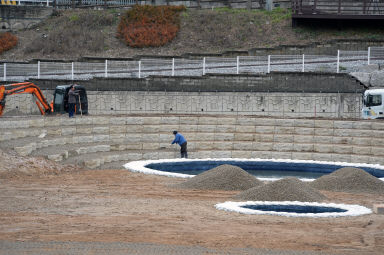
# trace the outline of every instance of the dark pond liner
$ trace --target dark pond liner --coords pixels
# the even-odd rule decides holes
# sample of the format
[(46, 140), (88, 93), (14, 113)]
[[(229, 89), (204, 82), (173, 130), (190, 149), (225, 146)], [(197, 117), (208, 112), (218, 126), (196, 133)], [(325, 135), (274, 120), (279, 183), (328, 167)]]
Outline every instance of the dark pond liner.
[[(299, 172), (303, 173), (303, 176), (310, 176), (309, 173), (314, 173), (314, 178), (321, 177), (319, 176), (331, 173), (340, 168), (345, 167), (344, 165), (330, 164), (323, 164), (312, 162), (297, 162), (265, 161), (249, 161), (227, 160), (223, 161), (217, 160), (191, 160), (193, 161), (151, 163), (145, 167), (155, 170), (176, 173), (195, 175), (221, 165), (226, 164), (237, 166), (253, 174), (252, 171), (270, 171)], [(358, 166), (360, 168), (378, 178), (384, 178), (384, 170), (372, 167)]]
[(279, 204), (277, 205), (245, 205), (240, 207), (249, 209), (253, 210), (268, 211), (280, 212), (295, 213), (335, 213), (344, 212), (348, 211), (340, 208), (323, 206), (298, 205), (289, 205)]

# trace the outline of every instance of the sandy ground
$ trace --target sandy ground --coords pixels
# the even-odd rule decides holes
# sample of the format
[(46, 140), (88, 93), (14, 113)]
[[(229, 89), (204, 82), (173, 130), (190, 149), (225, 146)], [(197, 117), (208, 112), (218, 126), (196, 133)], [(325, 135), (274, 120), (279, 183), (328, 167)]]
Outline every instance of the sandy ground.
[[(133, 173), (124, 170), (72, 170), (74, 171), (48, 173), (43, 171), (38, 173), (2, 174), (0, 180), (0, 240), (13, 241), (50, 241), (103, 242), (146, 243), (195, 246), (224, 249), (237, 248), (259, 248), (298, 251), (320, 251), (336, 254), (384, 254), (384, 215), (373, 214), (364, 216), (326, 219), (294, 218), (247, 215), (216, 210), (214, 204), (234, 199), (230, 198), (238, 192), (224, 191), (177, 190), (168, 186), (185, 180), (181, 179)], [(337, 202), (362, 205), (372, 208), (373, 203), (384, 203), (384, 195), (356, 194), (322, 192), (333, 202)]]

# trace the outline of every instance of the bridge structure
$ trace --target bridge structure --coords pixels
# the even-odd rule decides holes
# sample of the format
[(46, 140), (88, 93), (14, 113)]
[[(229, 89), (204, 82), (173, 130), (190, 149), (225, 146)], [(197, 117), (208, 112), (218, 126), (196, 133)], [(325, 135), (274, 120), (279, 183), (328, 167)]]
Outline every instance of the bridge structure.
[(292, 0), (292, 25), (296, 26), (300, 20), (370, 20), (384, 20), (384, 0)]

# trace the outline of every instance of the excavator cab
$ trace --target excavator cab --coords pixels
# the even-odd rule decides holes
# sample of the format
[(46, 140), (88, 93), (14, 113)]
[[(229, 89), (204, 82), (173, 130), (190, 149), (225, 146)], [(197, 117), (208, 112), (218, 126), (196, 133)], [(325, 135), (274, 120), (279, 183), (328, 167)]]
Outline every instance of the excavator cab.
[[(68, 93), (72, 85), (60, 85), (58, 86), (57, 86), (54, 92), (53, 107), (53, 112), (63, 114), (68, 112)], [(75, 90), (79, 92), (79, 96), (77, 97), (76, 98), (76, 103), (75, 110), (76, 114), (88, 114), (88, 104), (86, 90), (83, 86), (79, 85), (73, 85), (75, 86)]]
[[(63, 85), (57, 86), (55, 90), (53, 95), (54, 99), (50, 105), (44, 96), (40, 88), (34, 84), (30, 82), (23, 82), (21, 83), (17, 83), (4, 85), (0, 85), (0, 117), (3, 114), (6, 103), (6, 97), (13, 95), (20, 94), (32, 94), (41, 114), (43, 115), (50, 114), (65, 114), (68, 110), (68, 93), (72, 85)], [(88, 103), (86, 91), (84, 87), (79, 85), (73, 85), (78, 92), (79, 92), (79, 96), (76, 97), (76, 103), (75, 110), (77, 114), (88, 114)]]

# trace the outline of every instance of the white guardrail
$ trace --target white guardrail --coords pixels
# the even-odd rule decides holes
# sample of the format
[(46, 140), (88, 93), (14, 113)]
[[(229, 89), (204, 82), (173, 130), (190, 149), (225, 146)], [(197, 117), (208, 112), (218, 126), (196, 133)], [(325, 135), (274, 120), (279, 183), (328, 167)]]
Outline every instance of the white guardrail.
[(22, 81), (30, 79), (52, 79), (85, 80), (97, 77), (143, 78), (152, 75), (177, 76), (201, 76), (209, 73), (216, 74), (239, 74), (243, 73), (254, 74), (267, 73), (279, 71), (282, 72), (338, 72), (348, 73), (358, 71), (359, 67), (369, 64), (384, 64), (384, 47), (371, 47), (366, 51), (338, 51), (337, 56), (315, 55), (279, 55), (257, 56), (240, 56), (232, 58), (210, 57), (205, 57), (201, 59), (170, 58), (148, 59), (141, 59), (137, 61), (125, 61), (107, 60), (98, 63), (92, 62), (45, 62), (41, 61), (32, 64), (26, 63), (4, 63), (0, 65), (0, 79), (3, 81)]

